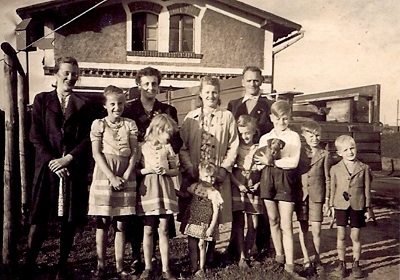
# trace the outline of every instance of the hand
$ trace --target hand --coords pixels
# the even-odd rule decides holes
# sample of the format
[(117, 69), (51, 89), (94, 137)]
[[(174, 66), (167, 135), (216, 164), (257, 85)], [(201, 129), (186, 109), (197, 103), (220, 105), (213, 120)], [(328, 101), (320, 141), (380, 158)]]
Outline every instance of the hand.
[(51, 160), (48, 165), (48, 166), (52, 172), (54, 172), (69, 165), (73, 158), (70, 154), (68, 154), (60, 158)]
[(274, 165), (273, 163), (273, 159), (269, 158), (268, 158), (267, 154), (263, 151), (260, 151), (260, 152), (254, 155), (254, 160), (257, 165), (270, 165), (268, 166)]
[(250, 187), (249, 191), (253, 193), (257, 192), (260, 186), (260, 182), (257, 183)]
[(166, 169), (163, 167), (158, 167), (155, 171), (156, 174), (159, 175), (165, 175), (166, 173)]
[(117, 176), (114, 176), (114, 175), (109, 179), (111, 186), (115, 189), (113, 190), (119, 191), (123, 189), (124, 185), (124, 180), (121, 178)]
[(243, 193), (247, 193), (248, 191), (248, 189), (243, 185), (239, 185), (238, 187), (240, 192)]
[(57, 176), (61, 179), (65, 179), (70, 175), (68, 170), (67, 168), (64, 168), (60, 169), (56, 171), (55, 172)]
[(217, 176), (216, 177), (216, 181), (217, 183), (221, 183), (224, 182), (225, 179), (227, 175), (227, 170), (225, 168), (219, 167), (221, 168), (218, 168)]
[(323, 205), (323, 210), (324, 216), (329, 217), (331, 216), (331, 210), (327, 202), (324, 204)]
[(214, 230), (215, 229), (211, 227), (208, 227), (207, 231), (206, 229), (206, 235), (207, 237), (211, 237)]

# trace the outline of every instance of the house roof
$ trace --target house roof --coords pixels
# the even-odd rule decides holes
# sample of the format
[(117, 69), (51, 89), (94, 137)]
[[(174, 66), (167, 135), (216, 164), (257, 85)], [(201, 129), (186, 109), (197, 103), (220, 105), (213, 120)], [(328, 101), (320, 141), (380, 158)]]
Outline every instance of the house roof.
[[(274, 35), (274, 41), (287, 36), (293, 32), (301, 30), (301, 25), (250, 5), (236, 0), (213, 0), (213, 5), (217, 5), (223, 8), (230, 8), (245, 16), (251, 17), (253, 21), (260, 25), (260, 27), (273, 33)], [(19, 16), (23, 19), (28, 18), (46, 15), (53, 15), (61, 12), (64, 13), (68, 13), (76, 9), (80, 10), (88, 5), (88, 7), (100, 2), (100, 0), (54, 0), (19, 8), (16, 11)], [(108, 2), (116, 3), (119, 0), (109, 0)]]

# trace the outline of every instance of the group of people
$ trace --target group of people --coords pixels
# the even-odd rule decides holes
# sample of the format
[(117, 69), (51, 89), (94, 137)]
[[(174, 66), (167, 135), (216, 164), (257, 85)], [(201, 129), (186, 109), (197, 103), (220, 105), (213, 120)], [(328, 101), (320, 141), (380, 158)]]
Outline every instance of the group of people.
[[(109, 227), (113, 227), (114, 232), (116, 271), (120, 279), (131, 279), (139, 277), (124, 267), (124, 257), (127, 240), (132, 246), (132, 269), (140, 270), (142, 248), (145, 269), (141, 269), (140, 279), (150, 279), (154, 273), (154, 252), (158, 241), (164, 279), (175, 279), (169, 264), (169, 239), (176, 235), (174, 216), (179, 213), (180, 231), (187, 236), (193, 276), (205, 277), (206, 265), (213, 262), (214, 248), (219, 235), (218, 226), (232, 221), (232, 231), (228, 250), (241, 268), (261, 265), (259, 256), (267, 249), (271, 236), (275, 251), (276, 268), (284, 269), (295, 277), (299, 276), (295, 269), (292, 218), (294, 211), (300, 224), (300, 243), (304, 258), (304, 267), (317, 273), (324, 272), (320, 258), (321, 226), (324, 212), (328, 215), (334, 208), (338, 229), (337, 247), (340, 273), (345, 273), (345, 229), (350, 218), (354, 260), (352, 270), (355, 277), (363, 277), (359, 264), (361, 249), (359, 234), (361, 227), (365, 226), (364, 212), (370, 205), (370, 169), (357, 159), (354, 139), (344, 135), (335, 140), (337, 152), (343, 159), (332, 167), (329, 152), (320, 147), (321, 126), (313, 121), (304, 122), (301, 128), (302, 142), (299, 134), (289, 128), (291, 109), (288, 102), (281, 100), (273, 102), (261, 96), (262, 73), (258, 67), (246, 67), (243, 72), (244, 97), (229, 102), (227, 109), (221, 108), (219, 79), (208, 75), (201, 78), (198, 97), (198, 108), (189, 112), (179, 128), (176, 108), (156, 100), (162, 76), (158, 70), (150, 67), (139, 70), (136, 77), (136, 83), (141, 93), (139, 98), (127, 105), (125, 93), (120, 88), (110, 85), (104, 89), (103, 104), (107, 113), (105, 117), (93, 119), (90, 102), (72, 91), (79, 76), (78, 62), (72, 57), (62, 57), (56, 60), (54, 91), (37, 94), (33, 104), (30, 138), (36, 150), (35, 173), (33, 185), (28, 244), (24, 271), (31, 277), (41, 247), (51, 224), (61, 223), (58, 279), (68, 279), (67, 259), (72, 246), (76, 228), (85, 224), (88, 215), (95, 217), (97, 262), (96, 277), (106, 279), (106, 253)], [(308, 253), (307, 235), (310, 220), (315, 254), (312, 263)], [(89, 191), (87, 182), (91, 155), (95, 163)], [(271, 143), (278, 143), (279, 151), (271, 153)], [(254, 254), (253, 247), (257, 247), (258, 253)]]

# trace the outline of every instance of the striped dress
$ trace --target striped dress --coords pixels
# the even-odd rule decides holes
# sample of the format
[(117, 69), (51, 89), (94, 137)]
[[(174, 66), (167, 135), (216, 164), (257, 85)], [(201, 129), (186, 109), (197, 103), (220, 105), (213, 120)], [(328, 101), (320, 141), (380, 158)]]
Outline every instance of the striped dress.
[[(164, 175), (148, 174), (144, 176), (139, 187), (137, 199), (137, 215), (157, 215), (178, 213), (178, 202), (175, 189), (179, 189), (177, 177), (172, 177)], [(163, 167), (168, 170), (169, 169), (177, 168), (179, 164), (178, 157), (174, 152), (170, 144), (160, 145), (155, 146), (148, 142), (144, 142), (141, 148), (142, 158), (141, 160), (142, 168), (149, 168), (154, 170), (159, 167)]]
[[(124, 117), (118, 124), (112, 124), (104, 118), (93, 121), (90, 137), (92, 141), (101, 141), (102, 145), (102, 152), (109, 167), (114, 174), (121, 177), (124, 173), (128, 166), (131, 153), (130, 142), (131, 137), (137, 139), (137, 127), (134, 121)], [(124, 188), (120, 191), (114, 190), (106, 176), (96, 164), (94, 168), (93, 179), (90, 189), (89, 200), (89, 206), (88, 215), (103, 216), (119, 216), (135, 214), (136, 202), (136, 179), (133, 173), (129, 181), (124, 183)]]

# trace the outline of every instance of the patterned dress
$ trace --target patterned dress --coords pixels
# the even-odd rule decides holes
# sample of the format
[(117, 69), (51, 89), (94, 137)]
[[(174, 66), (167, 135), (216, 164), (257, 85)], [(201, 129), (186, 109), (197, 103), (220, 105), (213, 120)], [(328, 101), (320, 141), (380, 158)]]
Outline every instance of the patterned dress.
[[(122, 177), (129, 164), (129, 160), (131, 155), (130, 139), (137, 138), (137, 128), (135, 122), (132, 120), (124, 118), (117, 124), (112, 124), (104, 118), (93, 121), (90, 137), (92, 141), (101, 141), (102, 145), (102, 152), (109, 167), (116, 176)], [(131, 176), (131, 180), (124, 183), (124, 188), (120, 191), (116, 191), (111, 185), (109, 181), (96, 163), (93, 174), (93, 180), (90, 188), (89, 201), (89, 208), (88, 215), (107, 216), (118, 216), (135, 214), (136, 198), (136, 180), (135, 176)]]
[[(211, 222), (213, 214), (213, 203), (219, 203), (222, 199), (218, 191), (216, 190), (209, 184), (204, 182), (200, 182), (192, 185), (188, 190), (193, 189), (193, 195), (190, 203), (185, 213), (184, 220), (181, 229), (183, 233), (192, 237), (203, 239), (207, 241), (216, 241), (219, 237), (219, 232), (218, 225), (216, 225), (212, 234), (211, 237), (206, 235), (206, 232)], [(211, 195), (207, 195), (204, 190), (208, 188), (212, 188), (213, 190)]]
[[(252, 187), (251, 186), (260, 182), (261, 172), (253, 162), (253, 158), (254, 154), (259, 145), (255, 144), (248, 148), (239, 145), (238, 154), (236, 160), (236, 166), (234, 167), (232, 172), (237, 180), (248, 188)], [(243, 211), (247, 213), (254, 214), (261, 214), (265, 213), (263, 203), (259, 196), (260, 192), (260, 188), (254, 193), (250, 192), (244, 193), (240, 192), (239, 187), (232, 183), (232, 211)]]
[[(145, 215), (152, 215), (171, 214), (178, 213), (178, 203), (175, 189), (179, 189), (177, 177), (178, 176), (172, 177), (164, 175), (148, 174), (144, 176), (139, 187), (137, 201), (137, 214), (142, 216)], [(141, 159), (142, 168), (149, 168), (154, 170), (159, 167), (163, 167), (166, 169), (173, 169), (179, 166), (178, 158), (170, 144), (156, 146), (146, 141), (142, 146), (141, 150), (142, 154), (142, 161)]]

